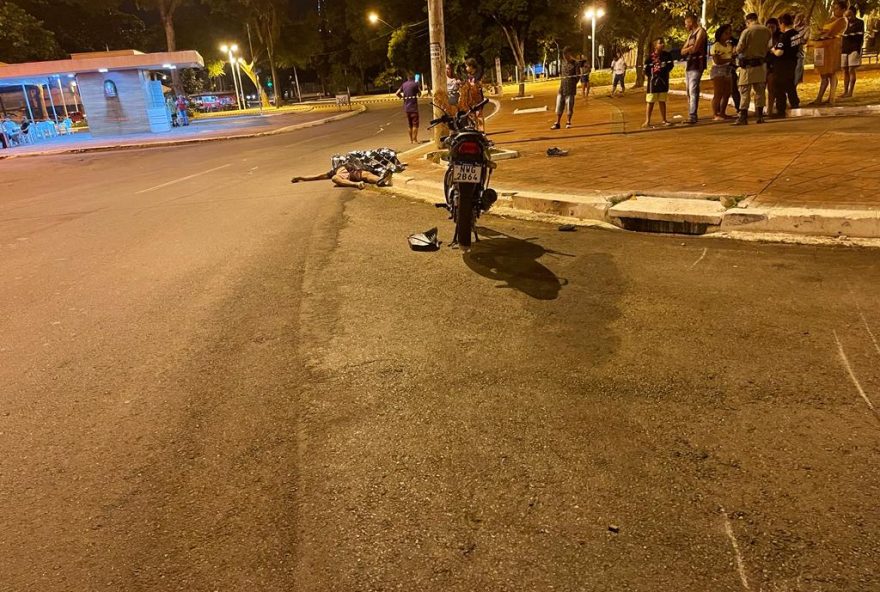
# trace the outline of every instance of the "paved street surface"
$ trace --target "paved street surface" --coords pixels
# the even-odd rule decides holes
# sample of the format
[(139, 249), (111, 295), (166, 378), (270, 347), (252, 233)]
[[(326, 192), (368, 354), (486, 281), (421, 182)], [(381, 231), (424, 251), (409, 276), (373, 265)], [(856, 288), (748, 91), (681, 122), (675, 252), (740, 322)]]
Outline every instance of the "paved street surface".
[(404, 237), (436, 225), (447, 242), (453, 231), (440, 210), (382, 194), (333, 189), (328, 183), (289, 185), (289, 176), (324, 171), (333, 151), (386, 144), (405, 148), (401, 112), (376, 108), (350, 120), (280, 136), (176, 148), (13, 160), (0, 163), (0, 578), (3, 591), (356, 591), (728, 591), (845, 592), (880, 589), (880, 472), (880, 421), (868, 404), (880, 405), (880, 256), (875, 250), (777, 245), (581, 228), (573, 234), (535, 223), (484, 217), (484, 241), (469, 251), (410, 252)]
[[(653, 191), (704, 193), (719, 195), (756, 196), (755, 203), (764, 206), (880, 210), (880, 117), (795, 118), (758, 125), (750, 125), (744, 128), (711, 121), (711, 102), (701, 100), (701, 124), (692, 127), (683, 123), (687, 118), (686, 96), (669, 96), (669, 119), (678, 124), (668, 129), (643, 130), (645, 99), (643, 90), (631, 89), (624, 98), (608, 98), (608, 90), (596, 90), (589, 100), (577, 99), (572, 129), (550, 130), (555, 120), (555, 99), (559, 82), (530, 85), (528, 92), (532, 99), (512, 100), (515, 93), (506, 88), (501, 111), (490, 123), (488, 130), (499, 147), (517, 150), (522, 157), (500, 162), (496, 177), (499, 187), (586, 195), (636, 192), (649, 194)], [(425, 164), (412, 170), (418, 176), (442, 180), (443, 171)], [(569, 150), (569, 157), (548, 158), (545, 151), (553, 146)], [(514, 114), (515, 109), (530, 109), (547, 107), (547, 112)], [(660, 124), (659, 114), (655, 112), (654, 124)]]

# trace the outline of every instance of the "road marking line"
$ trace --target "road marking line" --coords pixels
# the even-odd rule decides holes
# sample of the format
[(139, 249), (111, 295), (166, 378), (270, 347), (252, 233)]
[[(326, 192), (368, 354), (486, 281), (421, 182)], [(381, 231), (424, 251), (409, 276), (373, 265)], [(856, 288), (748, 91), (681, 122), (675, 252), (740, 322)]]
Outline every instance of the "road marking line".
[(866, 330), (878, 354), (880, 354), (880, 345), (869, 324), (863, 312), (850, 282), (847, 280), (846, 282), (848, 290)]
[(867, 395), (854, 373), (843, 348), (836, 331), (832, 331), (838, 347), (839, 356), (845, 367), (852, 381), (860, 395), (877, 418), (880, 419), (880, 415)]
[(748, 591), (750, 588), (748, 581), (742, 556), (739, 549), (738, 543), (735, 537), (732, 526), (725, 510), (722, 506), (720, 511), (724, 519), (724, 526), (725, 532), (731, 542), (734, 552), (737, 565), (737, 570), (744, 589)]
[(704, 259), (707, 253), (708, 249), (709, 248), (704, 248), (704, 249), (700, 257), (691, 265), (689, 269), (692, 269)]
[(859, 314), (864, 324), (865, 328), (873, 343), (874, 347), (878, 354), (880, 354), (880, 344), (875, 336), (868, 323), (867, 320), (861, 310), (859, 308)]
[[(855, 298), (855, 296), (853, 293), (853, 298), (856, 308), (866, 330), (872, 342), (877, 353), (880, 354), (880, 344), (877, 339), (872, 330), (858, 302)], [(850, 286), (850, 291), (852, 295), (852, 289)]]
[(136, 192), (135, 195), (137, 195), (149, 192), (169, 186), (177, 183), (192, 179), (231, 166), (231, 164), (227, 164), (207, 170), (184, 177), (167, 182), (153, 187)]

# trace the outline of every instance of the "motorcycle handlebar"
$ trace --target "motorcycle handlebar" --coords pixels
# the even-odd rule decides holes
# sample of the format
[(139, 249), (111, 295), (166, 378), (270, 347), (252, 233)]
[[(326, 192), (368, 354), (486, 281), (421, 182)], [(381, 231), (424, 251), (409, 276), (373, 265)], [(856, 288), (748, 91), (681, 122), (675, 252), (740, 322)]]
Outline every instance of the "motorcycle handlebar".
[(487, 98), (485, 98), (485, 99), (476, 105), (471, 108), (470, 111), (471, 113), (475, 113), (480, 110), (491, 101)]
[(451, 119), (448, 115), (444, 115), (439, 118), (431, 120), (428, 129), (431, 129), (442, 123), (450, 123)]

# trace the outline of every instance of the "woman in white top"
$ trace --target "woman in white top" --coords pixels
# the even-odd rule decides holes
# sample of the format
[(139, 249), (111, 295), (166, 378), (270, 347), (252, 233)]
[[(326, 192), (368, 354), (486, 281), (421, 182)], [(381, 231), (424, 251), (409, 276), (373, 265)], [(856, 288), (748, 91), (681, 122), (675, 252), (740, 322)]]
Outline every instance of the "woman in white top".
[(734, 64), (735, 51), (731, 43), (732, 33), (732, 27), (728, 24), (722, 24), (715, 33), (715, 42), (712, 47), (713, 65), (710, 74), (713, 84), (713, 97), (712, 101), (714, 121), (722, 121), (729, 118), (726, 112), (733, 89), (733, 80), (732, 76)]

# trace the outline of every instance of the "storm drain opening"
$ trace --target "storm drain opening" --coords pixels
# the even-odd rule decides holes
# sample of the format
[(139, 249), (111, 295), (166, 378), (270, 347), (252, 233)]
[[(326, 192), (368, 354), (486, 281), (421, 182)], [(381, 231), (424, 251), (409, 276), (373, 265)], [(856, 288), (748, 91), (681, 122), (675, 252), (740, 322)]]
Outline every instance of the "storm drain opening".
[(726, 207), (720, 201), (704, 199), (636, 195), (609, 207), (608, 214), (610, 220), (623, 229), (636, 232), (664, 234), (701, 235), (719, 230)]
[(718, 229), (717, 225), (706, 223), (699, 223), (683, 221), (651, 220), (653, 219), (621, 217), (617, 219), (622, 228), (629, 231), (652, 233), (674, 234), (697, 235), (702, 235), (706, 233), (711, 229)]

